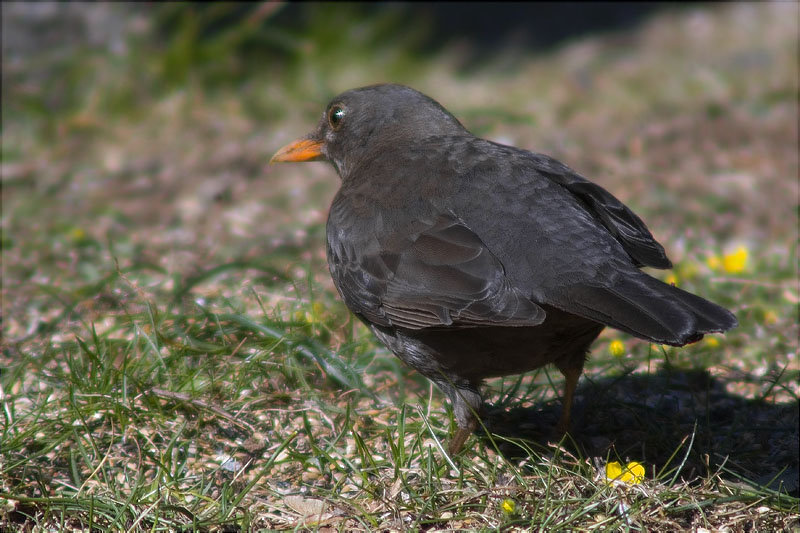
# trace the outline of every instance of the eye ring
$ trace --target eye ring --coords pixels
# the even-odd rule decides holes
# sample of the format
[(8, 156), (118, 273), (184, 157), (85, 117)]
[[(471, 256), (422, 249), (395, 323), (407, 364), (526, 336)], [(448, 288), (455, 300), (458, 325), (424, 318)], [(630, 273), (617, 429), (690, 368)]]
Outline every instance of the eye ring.
[(333, 130), (338, 130), (346, 113), (344, 108), (339, 105), (335, 105), (331, 107), (328, 113), (328, 121), (330, 125)]

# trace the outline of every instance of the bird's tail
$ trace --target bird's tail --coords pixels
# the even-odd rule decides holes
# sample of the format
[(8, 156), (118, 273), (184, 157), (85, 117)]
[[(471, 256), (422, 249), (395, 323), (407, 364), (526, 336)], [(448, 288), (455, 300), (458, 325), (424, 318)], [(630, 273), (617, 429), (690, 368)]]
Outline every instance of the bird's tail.
[(575, 313), (655, 343), (681, 346), (700, 340), (705, 333), (724, 332), (737, 326), (738, 322), (733, 313), (718, 305), (686, 291), (660, 281), (641, 272), (636, 273), (640, 274), (619, 279), (614, 285), (607, 287), (596, 287), (588, 285), (574, 286), (569, 289), (570, 306)]

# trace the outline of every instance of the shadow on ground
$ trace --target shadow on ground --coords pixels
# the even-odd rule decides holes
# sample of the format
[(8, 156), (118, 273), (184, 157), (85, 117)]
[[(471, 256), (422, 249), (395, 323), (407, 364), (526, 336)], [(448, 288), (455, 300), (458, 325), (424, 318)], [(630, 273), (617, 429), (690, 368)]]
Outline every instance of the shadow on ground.
[[(689, 481), (719, 470), (722, 478), (735, 484), (743, 481), (796, 496), (800, 493), (798, 452), (800, 407), (797, 402), (783, 403), (748, 399), (728, 392), (728, 385), (735, 385), (735, 381), (716, 378), (704, 370), (678, 370), (665, 367), (655, 373), (600, 379), (582, 383), (577, 392), (570, 436), (565, 439), (566, 448), (585, 457), (600, 457), (622, 461), (635, 460), (660, 470), (666, 465), (677, 467), (686, 458), (679, 477)], [(499, 451), (509, 458), (523, 457), (526, 453), (514, 440), (521, 439), (536, 450), (554, 441), (552, 430), (560, 414), (560, 402), (555, 401), (536, 408), (510, 408), (490, 407), (486, 409), (485, 423), (495, 436)], [(492, 446), (489, 437), (483, 436), (485, 445)]]

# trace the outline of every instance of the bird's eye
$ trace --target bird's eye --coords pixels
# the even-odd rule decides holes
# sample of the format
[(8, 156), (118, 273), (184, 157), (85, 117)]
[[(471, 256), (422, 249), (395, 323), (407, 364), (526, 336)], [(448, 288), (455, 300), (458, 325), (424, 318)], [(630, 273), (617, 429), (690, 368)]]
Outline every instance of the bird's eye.
[(345, 111), (342, 107), (338, 106), (334, 106), (329, 110), (328, 117), (329, 122), (331, 126), (334, 130), (338, 129), (345, 115)]

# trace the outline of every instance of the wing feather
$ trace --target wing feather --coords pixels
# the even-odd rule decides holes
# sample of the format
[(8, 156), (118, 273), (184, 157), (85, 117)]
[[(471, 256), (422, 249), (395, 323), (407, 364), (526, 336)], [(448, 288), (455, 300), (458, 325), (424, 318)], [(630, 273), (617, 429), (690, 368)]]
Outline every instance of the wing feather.
[(373, 253), (368, 249), (353, 249), (340, 240), (329, 241), (329, 262), (334, 280), (348, 307), (371, 322), (381, 325), (416, 329), (445, 326), (468, 327), (493, 325), (500, 326), (530, 326), (540, 324), (545, 318), (545, 311), (512, 286), (506, 277), (502, 263), (469, 228), (451, 216), (443, 215), (420, 228), (417, 220), (415, 231), (410, 232), (399, 229), (377, 242)]

